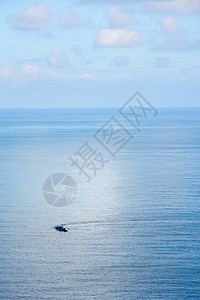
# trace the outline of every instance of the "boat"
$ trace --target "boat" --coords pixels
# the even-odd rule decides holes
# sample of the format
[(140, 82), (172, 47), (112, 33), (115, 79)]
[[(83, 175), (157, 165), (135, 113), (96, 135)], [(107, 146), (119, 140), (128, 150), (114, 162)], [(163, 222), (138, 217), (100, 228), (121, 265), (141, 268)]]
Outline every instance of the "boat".
[(70, 230), (62, 225), (59, 225), (55, 226), (55, 229), (59, 231), (68, 232), (66, 231)]

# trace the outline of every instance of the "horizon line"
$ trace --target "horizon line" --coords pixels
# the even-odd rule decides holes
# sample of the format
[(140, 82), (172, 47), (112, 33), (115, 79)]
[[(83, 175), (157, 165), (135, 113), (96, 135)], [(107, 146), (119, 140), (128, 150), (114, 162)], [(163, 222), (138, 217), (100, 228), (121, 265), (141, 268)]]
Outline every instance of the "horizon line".
[[(111, 109), (115, 109), (120, 107), (118, 106), (104, 106), (106, 107), (100, 106), (96, 106), (98, 107), (92, 106), (85, 106), (87, 107), (81, 106), (72, 107), (68, 106), (70, 107), (0, 107), (0, 110), (8, 109), (6, 110), (13, 109), (30, 109), (28, 110), (35, 109), (106, 109), (104, 108)], [(200, 104), (199, 106), (155, 106), (158, 108), (200, 108)]]

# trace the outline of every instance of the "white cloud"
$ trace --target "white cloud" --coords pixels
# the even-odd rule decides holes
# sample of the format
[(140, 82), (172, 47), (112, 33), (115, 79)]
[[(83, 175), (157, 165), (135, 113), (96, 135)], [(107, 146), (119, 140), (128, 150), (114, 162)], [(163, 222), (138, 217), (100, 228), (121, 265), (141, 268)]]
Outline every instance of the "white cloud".
[(81, 27), (84, 23), (81, 17), (75, 12), (71, 9), (69, 9), (68, 12), (63, 13), (60, 18), (60, 22), (62, 25), (62, 26), (70, 28), (74, 28)]
[(121, 27), (129, 25), (133, 20), (133, 15), (127, 12), (122, 11), (122, 9), (118, 6), (112, 6), (108, 8), (106, 14), (106, 18), (108, 22), (109, 26), (114, 27)]
[(40, 74), (40, 70), (38, 66), (37, 66), (31, 62), (25, 62), (17, 68), (12, 67), (8, 65), (0, 69), (0, 77), (3, 81), (4, 79), (8, 85), (13, 87), (17, 87), (23, 84), (36, 79), (39, 78)]
[(199, 13), (200, 11), (200, 1), (198, 0), (167, 0), (162, 1), (150, 1), (145, 4), (146, 7), (150, 10), (154, 12), (168, 12), (187, 13)]
[(140, 43), (140, 39), (139, 32), (135, 30), (121, 29), (114, 29), (104, 28), (106, 29), (101, 29), (97, 37), (97, 38), (96, 42), (98, 46), (107, 47), (114, 47), (133, 46), (137, 45)]
[(52, 49), (48, 58), (48, 65), (52, 67), (63, 67), (67, 65), (68, 65), (68, 61), (66, 57), (65, 58), (65, 53), (64, 53), (59, 49), (61, 48), (55, 47), (53, 48)]
[(11, 76), (12, 72), (12, 67), (8, 65), (0, 69), (0, 76), (4, 78), (9, 78)]
[(156, 42), (154, 41), (153, 49), (155, 50), (164, 51), (173, 51), (190, 50), (199, 49), (200, 47), (200, 40), (196, 39), (189, 39), (186, 34), (185, 30), (177, 24), (176, 19), (175, 17), (170, 16), (166, 16), (161, 19), (160, 24), (160, 33), (164, 33), (163, 40), (161, 43), (160, 39)]
[(121, 67), (125, 66), (130, 65), (131, 61), (129, 57), (127, 55), (124, 55), (120, 56), (114, 57), (113, 61), (114, 61), (115, 66), (120, 67)]
[(166, 37), (162, 43), (155, 43), (155, 45), (153, 47), (154, 50), (165, 51), (174, 51), (187, 50), (191, 50), (200, 49), (200, 40), (196, 39), (197, 40), (189, 40), (185, 34), (184, 32), (177, 32), (174, 34), (170, 35)]
[(169, 66), (171, 62), (169, 57), (161, 57), (163, 58), (159, 58), (155, 61), (154, 66), (157, 68), (164, 68), (169, 67)]
[(163, 32), (168, 33), (172, 33), (178, 31), (180, 29), (176, 22), (176, 18), (171, 16), (167, 16), (163, 18), (162, 17), (161, 24), (161, 28)]
[(39, 67), (34, 64), (31, 62), (27, 62), (25, 63), (21, 66), (21, 70), (24, 75), (29, 75), (35, 77), (37, 77), (39, 75), (40, 71)]
[(47, 27), (50, 20), (51, 15), (48, 7), (46, 3), (44, 2), (40, 2), (34, 6), (30, 6), (22, 12), (15, 15), (8, 19), (12, 22), (13, 27), (22, 30), (41, 30), (46, 28)]
[(84, 73), (78, 78), (83, 79), (87, 79), (94, 80), (97, 78), (95, 76), (88, 73)]
[(32, 62), (30, 60), (29, 62), (25, 62), (22, 64), (17, 68), (12, 67), (8, 65), (0, 69), (0, 79), (6, 81), (8, 85), (14, 87), (18, 87), (34, 81), (37, 80), (57, 80), (62, 79), (62, 74), (59, 73), (55, 71), (50, 67), (39, 67)]

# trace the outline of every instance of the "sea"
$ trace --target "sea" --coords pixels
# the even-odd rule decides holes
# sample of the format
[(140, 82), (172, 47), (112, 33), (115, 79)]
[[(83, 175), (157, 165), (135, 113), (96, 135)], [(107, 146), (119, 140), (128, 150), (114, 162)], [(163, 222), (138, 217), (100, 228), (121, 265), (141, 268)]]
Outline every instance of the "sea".
[[(139, 116), (137, 127), (121, 114), (118, 108), (65, 108), (61, 109), (0, 109), (0, 300), (15, 299), (78, 300), (87, 299), (105, 300), (109, 299), (132, 300), (168, 299), (173, 300), (200, 299), (200, 108), (157, 108), (158, 114), (154, 116), (148, 112), (146, 117)], [(48, 178), (55, 174), (66, 174), (72, 178), (76, 184), (77, 192), (71, 203), (59, 206), (53, 205), (43, 196), (44, 184)], [(59, 224), (64, 224), (69, 228), (69, 232), (58, 232), (54, 227)], [(57, 193), (67, 191), (61, 187), (61, 191), (55, 189), (50, 193)]]

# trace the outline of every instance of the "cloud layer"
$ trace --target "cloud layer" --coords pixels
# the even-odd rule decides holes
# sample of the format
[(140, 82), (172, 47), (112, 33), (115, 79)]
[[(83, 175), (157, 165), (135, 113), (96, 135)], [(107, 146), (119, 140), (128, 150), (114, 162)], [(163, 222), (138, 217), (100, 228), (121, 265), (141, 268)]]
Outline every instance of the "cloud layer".
[(81, 27), (84, 23), (84, 22), (80, 16), (75, 12), (73, 11), (75, 10), (70, 9), (69, 10), (61, 15), (60, 20), (61, 25), (68, 28), (76, 28)]
[(161, 13), (167, 12), (186, 13), (200, 13), (200, 1), (198, 0), (170, 0), (166, 1), (149, 1), (144, 5), (151, 11)]
[(48, 65), (52, 67), (64, 67), (68, 65), (68, 60), (65, 56), (65, 53), (62, 52), (59, 47), (53, 47), (48, 58)]
[(51, 16), (51, 15), (50, 11), (46, 2), (40, 2), (34, 6), (30, 6), (24, 10), (24, 11), (13, 16), (9, 19), (11, 22), (13, 27), (22, 30), (40, 30), (44, 29), (48, 26)]
[(179, 27), (176, 22), (176, 18), (171, 16), (165, 16), (167, 17), (162, 18), (161, 23), (161, 28), (164, 33), (170, 33), (168, 34), (175, 32), (179, 30)]
[(130, 13), (124, 11), (118, 6), (112, 6), (108, 8), (106, 12), (106, 19), (110, 27), (122, 27), (127, 26), (131, 24), (133, 20), (133, 15)]
[(97, 41), (96, 42), (98, 46), (105, 47), (121, 47), (134, 46), (139, 44), (140, 43), (140, 39), (139, 32), (135, 30), (121, 29), (116, 29), (104, 28), (106, 29), (101, 29), (97, 37)]

